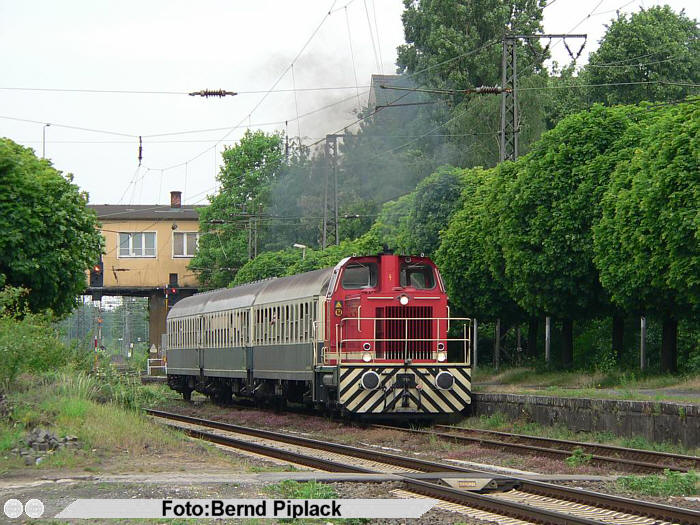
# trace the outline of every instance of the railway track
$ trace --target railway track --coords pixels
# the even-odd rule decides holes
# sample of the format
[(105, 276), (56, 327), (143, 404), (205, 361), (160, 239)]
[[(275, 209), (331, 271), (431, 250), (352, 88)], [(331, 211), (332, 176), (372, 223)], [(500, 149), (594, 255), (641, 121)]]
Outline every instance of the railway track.
[(483, 471), (402, 456), (288, 434), (230, 424), (161, 411), (147, 410), (149, 415), (181, 423), (174, 426), (193, 437), (330, 472), (351, 472), (364, 474), (391, 473), (404, 483), (407, 490), (413, 493), (437, 499), (484, 513), (506, 517), (514, 523), (521, 522), (549, 524), (611, 525), (632, 524), (660, 525), (665, 523), (690, 524), (700, 523), (700, 512), (691, 510), (518, 478), (508, 478), (518, 488), (497, 493), (480, 494), (447, 486), (440, 480), (446, 477), (454, 479), (457, 473), (464, 474), (464, 479), (492, 475)]
[(444, 425), (437, 425), (433, 427), (444, 431), (412, 429), (394, 426), (374, 425), (376, 427), (432, 436), (460, 443), (475, 443), (485, 447), (505, 450), (564, 459), (572, 455), (576, 449), (580, 449), (583, 453), (592, 455), (589, 463), (605, 467), (616, 466), (636, 471), (657, 473), (666, 470), (683, 472), (700, 467), (700, 457), (628, 448), (602, 444), (588, 443), (493, 431)]

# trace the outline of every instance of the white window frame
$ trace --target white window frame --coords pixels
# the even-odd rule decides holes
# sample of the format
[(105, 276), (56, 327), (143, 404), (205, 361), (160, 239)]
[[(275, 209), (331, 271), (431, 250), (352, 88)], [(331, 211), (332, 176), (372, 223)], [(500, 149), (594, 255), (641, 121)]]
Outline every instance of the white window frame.
[[(196, 253), (192, 254), (187, 254), (187, 241), (186, 234), (196, 234), (196, 250), (198, 250), (198, 247), (200, 235), (200, 231), (183, 231), (179, 232), (175, 230), (172, 235), (172, 248), (171, 252), (172, 258), (191, 258), (195, 257)], [(175, 244), (174, 239), (177, 234), (185, 235), (185, 238), (183, 240), (183, 249), (184, 255), (176, 255), (174, 251), (175, 249)]]
[[(158, 254), (158, 250), (157, 231), (135, 231), (131, 232), (127, 231), (120, 231), (117, 235), (117, 258), (157, 258)], [(145, 253), (145, 236), (148, 234), (154, 234), (154, 255), (133, 255), (133, 236), (137, 234), (142, 235), (142, 248)], [(129, 235), (129, 255), (122, 255), (121, 250), (121, 235)]]

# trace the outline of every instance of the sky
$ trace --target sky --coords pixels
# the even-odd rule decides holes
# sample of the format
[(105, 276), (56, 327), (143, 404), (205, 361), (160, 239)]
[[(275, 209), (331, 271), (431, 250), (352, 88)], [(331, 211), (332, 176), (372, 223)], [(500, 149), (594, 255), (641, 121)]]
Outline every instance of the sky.
[[(0, 136), (9, 138), (50, 159), (57, 169), (74, 175), (74, 182), (89, 193), (92, 204), (167, 204), (170, 190), (183, 191), (184, 204), (203, 204), (214, 191), (223, 148), (234, 144), (248, 128), (285, 132), (309, 144), (354, 122), (357, 109), (366, 104), (370, 75), (395, 73), (396, 47), (403, 43), (402, 0), (202, 0), (197, 2), (173, 0), (61, 0), (0, 0)], [(584, 64), (618, 10), (629, 13), (663, 3), (696, 19), (700, 18), (700, 2), (673, 0), (552, 0), (543, 12), (545, 33), (588, 33), (587, 45), (577, 63)], [(191, 97), (186, 93), (206, 89), (237, 91), (237, 96), (221, 98)], [(571, 61), (564, 45), (553, 41), (550, 51), (561, 65)], [(142, 159), (139, 167), (139, 136)]]

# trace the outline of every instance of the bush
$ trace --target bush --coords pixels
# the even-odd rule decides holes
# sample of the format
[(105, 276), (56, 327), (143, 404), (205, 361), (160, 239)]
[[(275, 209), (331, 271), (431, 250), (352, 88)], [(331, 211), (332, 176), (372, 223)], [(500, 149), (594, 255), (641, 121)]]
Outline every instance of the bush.
[(0, 317), (0, 392), (9, 390), (19, 374), (30, 372), (42, 372), (56, 369), (67, 363), (70, 353), (66, 347), (60, 341), (47, 316), (35, 314), (29, 314), (21, 319), (10, 317)]

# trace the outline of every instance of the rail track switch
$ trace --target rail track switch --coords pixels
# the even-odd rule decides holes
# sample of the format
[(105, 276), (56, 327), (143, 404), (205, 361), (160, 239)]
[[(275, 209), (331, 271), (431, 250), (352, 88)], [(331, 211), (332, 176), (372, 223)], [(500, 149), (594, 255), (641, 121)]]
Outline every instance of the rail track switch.
[(520, 484), (517, 480), (509, 478), (494, 478), (478, 477), (476, 478), (443, 478), (442, 481), (456, 489), (477, 492), (493, 492), (497, 491), (504, 492), (517, 488)]

